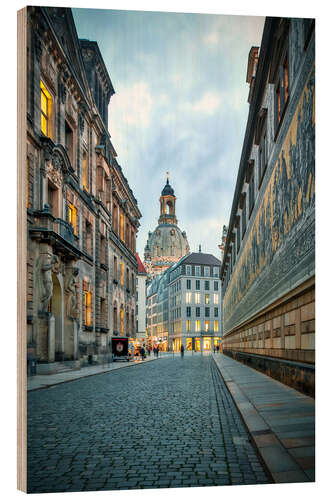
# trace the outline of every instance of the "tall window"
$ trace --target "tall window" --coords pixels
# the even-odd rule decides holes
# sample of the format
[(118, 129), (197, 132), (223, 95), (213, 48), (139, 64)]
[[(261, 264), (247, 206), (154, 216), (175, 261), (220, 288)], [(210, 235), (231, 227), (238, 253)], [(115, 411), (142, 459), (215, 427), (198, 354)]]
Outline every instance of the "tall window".
[(218, 332), (219, 328), (219, 322), (218, 320), (214, 320), (214, 332)]
[(218, 307), (214, 307), (214, 317), (218, 317)]
[(74, 231), (74, 233), (76, 236), (78, 232), (77, 223), (77, 211), (76, 207), (73, 206), (75, 205), (69, 204), (68, 207), (68, 217), (69, 222), (72, 226)]
[(242, 238), (244, 237), (246, 229), (246, 196), (244, 193), (244, 197), (242, 201)]
[(210, 269), (207, 265), (207, 268), (205, 265), (204, 270), (204, 276), (208, 277), (209, 275), (210, 277)]
[(277, 80), (275, 86), (275, 126), (277, 130), (277, 128), (283, 116), (287, 103), (289, 95), (289, 70), (288, 53), (286, 53), (282, 59), (282, 61), (278, 70)]
[(186, 292), (186, 303), (188, 303), (186, 304), (191, 303), (191, 292)]
[(218, 294), (214, 293), (214, 304), (218, 304)]
[(84, 321), (86, 326), (91, 326), (92, 322), (92, 296), (91, 292), (87, 291), (84, 291)]
[(191, 307), (189, 306), (187, 307), (186, 308), (186, 315), (187, 317), (191, 317)]
[(219, 287), (218, 286), (218, 281), (214, 281), (214, 291), (218, 291)]
[(124, 241), (124, 216), (121, 212), (120, 217), (120, 236), (123, 241)]
[(200, 320), (196, 320), (195, 323), (195, 331), (198, 332), (199, 332), (201, 327), (200, 322)]
[(190, 290), (191, 290), (191, 280), (187, 280), (187, 289)]
[(187, 265), (186, 266), (186, 275), (191, 275), (191, 267), (193, 266)]
[(51, 138), (52, 134), (52, 125), (51, 121), (52, 111), (52, 98), (50, 94), (41, 80), (40, 82), (41, 104), (41, 130), (44, 135)]
[[(252, 169), (251, 176), (249, 182), (249, 216), (250, 216), (254, 206), (254, 169)], [(260, 173), (259, 174), (260, 176)]]
[(196, 290), (200, 290), (200, 280), (196, 280)]
[(120, 331), (123, 335), (124, 331), (124, 310), (122, 307), (120, 310)]
[(122, 287), (124, 284), (124, 265), (122, 261), (120, 264), (120, 283)]
[(196, 317), (200, 317), (200, 307), (196, 307)]
[[(267, 147), (267, 122), (265, 119), (265, 122), (263, 126), (259, 147), (259, 186), (263, 178), (267, 165), (267, 154), (268, 156)], [(253, 205), (251, 208), (251, 197), (249, 200), (250, 205), (249, 208), (249, 212), (250, 214), (253, 207)], [(253, 179), (253, 174), (252, 177)]]
[(118, 280), (118, 273), (117, 262), (117, 258), (118, 257), (114, 256), (113, 269), (113, 275), (115, 280)]
[(210, 308), (209, 307), (205, 307), (205, 317), (209, 317), (210, 315)]
[(209, 322), (210, 324), (209, 320), (206, 320), (205, 323), (205, 332), (208, 332), (209, 330)]
[(200, 293), (195, 293), (195, 302), (196, 304), (200, 304)]
[(205, 304), (209, 304), (210, 302), (210, 295), (209, 294), (205, 294)]
[(87, 156), (86, 152), (83, 152), (82, 157), (82, 176), (83, 188), (88, 191), (88, 181), (87, 162)]
[(118, 233), (118, 212), (117, 205), (115, 204), (113, 204), (112, 221), (114, 233)]
[(92, 241), (92, 224), (90, 224), (88, 220), (85, 220), (84, 226), (83, 237), (83, 250), (87, 253), (91, 255), (92, 255), (92, 247), (93, 249)]
[(214, 277), (218, 277), (219, 275), (219, 267), (214, 267), (213, 270), (213, 275)]
[(186, 331), (189, 332), (191, 331), (191, 320), (187, 320), (186, 323)]
[(195, 276), (200, 276), (201, 274), (201, 266), (195, 266)]
[(210, 288), (210, 286), (209, 281), (205, 281), (205, 290), (209, 290)]
[(118, 305), (114, 304), (113, 313), (113, 330), (116, 331), (118, 330), (118, 319), (117, 306)]
[(73, 152), (74, 150), (73, 131), (72, 129), (67, 122), (66, 120), (65, 123), (65, 142), (66, 150), (70, 160), (72, 166), (74, 169), (74, 156)]

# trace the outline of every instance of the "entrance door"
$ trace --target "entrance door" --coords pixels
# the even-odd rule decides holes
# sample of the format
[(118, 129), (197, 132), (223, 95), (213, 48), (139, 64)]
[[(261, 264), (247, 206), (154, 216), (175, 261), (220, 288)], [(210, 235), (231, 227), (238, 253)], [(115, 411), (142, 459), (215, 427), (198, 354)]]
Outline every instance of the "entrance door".
[(212, 350), (211, 349), (211, 338), (209, 337), (204, 337), (203, 342), (203, 350), (208, 351)]
[(62, 302), (62, 293), (60, 284), (58, 279), (56, 275), (52, 272), (53, 290), (53, 294), (52, 298), (50, 302), (50, 306), (51, 312), (55, 319), (55, 359), (58, 361), (63, 359), (64, 345), (63, 327)]

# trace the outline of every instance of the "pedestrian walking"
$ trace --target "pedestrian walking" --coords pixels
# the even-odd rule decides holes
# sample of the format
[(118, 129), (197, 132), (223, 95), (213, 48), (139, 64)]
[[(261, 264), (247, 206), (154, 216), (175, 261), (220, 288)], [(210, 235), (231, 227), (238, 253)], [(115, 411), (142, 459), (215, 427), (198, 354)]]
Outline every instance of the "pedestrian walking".
[(217, 352), (218, 354), (219, 352), (219, 345), (216, 346)]
[(184, 347), (182, 343), (181, 348), (181, 357), (185, 356), (184, 355)]
[(216, 352), (216, 348), (214, 343), (214, 354)]
[(159, 346), (157, 346), (156, 351), (157, 359), (159, 355)]
[(145, 352), (145, 350), (143, 346), (142, 346), (140, 350), (141, 358), (142, 362), (144, 360)]

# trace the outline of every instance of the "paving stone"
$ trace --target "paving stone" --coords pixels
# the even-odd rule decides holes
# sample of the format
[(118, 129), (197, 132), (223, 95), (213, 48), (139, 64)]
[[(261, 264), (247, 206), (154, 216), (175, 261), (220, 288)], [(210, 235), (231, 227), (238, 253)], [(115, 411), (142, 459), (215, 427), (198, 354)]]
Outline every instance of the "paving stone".
[[(248, 434), (230, 394), (209, 356), (194, 356), (183, 359), (164, 358), (157, 363), (148, 363), (78, 380), (39, 391), (28, 392), (28, 493), (64, 491), (91, 491), (95, 489), (109, 490), (223, 485), (231, 484), (230, 471), (236, 471), (232, 476), (232, 484), (247, 484), (253, 481), (259, 482), (270, 482), (258, 459), (257, 452), (248, 439)], [(257, 474), (250, 474), (255, 466)]]

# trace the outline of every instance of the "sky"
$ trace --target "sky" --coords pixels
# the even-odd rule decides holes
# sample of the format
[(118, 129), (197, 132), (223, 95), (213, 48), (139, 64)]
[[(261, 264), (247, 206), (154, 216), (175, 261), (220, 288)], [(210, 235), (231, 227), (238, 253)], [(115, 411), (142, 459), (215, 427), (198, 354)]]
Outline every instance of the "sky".
[(112, 143), (118, 155), (117, 159), (137, 200), (142, 215), (137, 240), (137, 249), (142, 259), (149, 232), (155, 229), (159, 215), (159, 198), (166, 181), (166, 171), (177, 198), (176, 213), (180, 229), (186, 232), (191, 251), (197, 251), (201, 243), (202, 251), (220, 257), (220, 244), (223, 224), (228, 225), (246, 125), (249, 106), (247, 100), (249, 88), (246, 79), (248, 55), (251, 47), (260, 45), (265, 18), (259, 17), (110, 10), (84, 9), (73, 9), (73, 15), (79, 37), (97, 41), (115, 91), (109, 105), (109, 129)]

